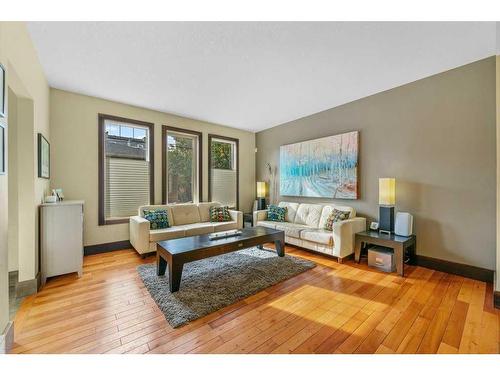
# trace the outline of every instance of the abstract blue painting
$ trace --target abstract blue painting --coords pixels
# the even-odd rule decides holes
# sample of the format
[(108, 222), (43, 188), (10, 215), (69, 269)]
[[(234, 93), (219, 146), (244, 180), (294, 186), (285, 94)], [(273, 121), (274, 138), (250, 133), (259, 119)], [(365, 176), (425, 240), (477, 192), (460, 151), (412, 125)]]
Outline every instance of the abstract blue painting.
[(319, 197), (323, 198), (358, 199), (357, 171), (358, 163), (358, 151), (359, 131), (354, 131), (347, 133), (341, 134), (283, 146), (280, 147), (280, 196)]

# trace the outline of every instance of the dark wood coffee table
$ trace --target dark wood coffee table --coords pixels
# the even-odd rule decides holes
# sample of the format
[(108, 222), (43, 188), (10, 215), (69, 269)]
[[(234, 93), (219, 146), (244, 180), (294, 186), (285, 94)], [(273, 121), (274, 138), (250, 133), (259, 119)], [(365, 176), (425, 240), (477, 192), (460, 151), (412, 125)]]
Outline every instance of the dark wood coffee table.
[(282, 258), (285, 254), (284, 232), (264, 227), (242, 228), (242, 234), (238, 236), (214, 240), (210, 240), (208, 234), (169, 240), (158, 242), (156, 259), (157, 263), (157, 276), (165, 275), (167, 264), (169, 269), (169, 284), (170, 292), (175, 292), (179, 290), (182, 273), (184, 264), (195, 261), (240, 250), (256, 246), (261, 247), (264, 243), (273, 242), (275, 243), (277, 254)]

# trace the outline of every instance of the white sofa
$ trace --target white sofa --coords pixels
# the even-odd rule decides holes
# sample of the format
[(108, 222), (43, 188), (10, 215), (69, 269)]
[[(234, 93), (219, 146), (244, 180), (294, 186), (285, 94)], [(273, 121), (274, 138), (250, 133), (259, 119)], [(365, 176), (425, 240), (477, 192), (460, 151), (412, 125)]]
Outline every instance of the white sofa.
[[(254, 225), (258, 225), (285, 231), (285, 242), (290, 244), (337, 257), (340, 263), (344, 257), (351, 255), (354, 251), (354, 234), (366, 230), (366, 219), (361, 217), (357, 217), (354, 208), (346, 206), (339, 206), (332, 204), (313, 204), (286, 202), (281, 202), (277, 205), (288, 208), (284, 222), (269, 221), (267, 218), (267, 210), (254, 211)], [(342, 211), (350, 211), (349, 219), (333, 223), (332, 231), (323, 229), (331, 211), (335, 208)]]
[[(204, 202), (206, 203), (192, 204), (154, 205), (143, 206), (139, 207), (138, 216), (131, 217), (129, 226), (130, 232), (130, 242), (139, 254), (143, 254), (156, 251), (156, 243), (165, 240), (222, 231), (234, 229), (238, 229), (243, 227), (243, 214), (241, 211), (229, 210), (232, 221), (215, 223), (210, 221), (209, 210), (211, 206), (222, 206), (217, 202)], [(144, 210), (154, 210), (157, 209), (166, 209), (168, 213), (168, 217), (171, 227), (163, 229), (151, 230), (149, 221), (144, 218)]]

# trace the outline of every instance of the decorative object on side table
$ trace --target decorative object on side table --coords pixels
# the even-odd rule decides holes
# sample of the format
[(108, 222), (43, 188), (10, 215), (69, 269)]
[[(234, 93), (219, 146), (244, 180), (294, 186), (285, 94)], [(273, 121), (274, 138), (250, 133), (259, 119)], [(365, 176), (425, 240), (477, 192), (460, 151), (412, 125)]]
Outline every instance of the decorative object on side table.
[(257, 192), (258, 206), (258, 210), (264, 210), (266, 206), (266, 183), (264, 182), (257, 182)]
[(389, 234), (394, 231), (395, 187), (395, 178), (379, 178), (379, 232)]
[(38, 177), (48, 179), (50, 178), (50, 145), (46, 138), (40, 133), (38, 133)]
[(399, 275), (404, 276), (404, 263), (411, 264), (415, 263), (416, 249), (416, 236), (412, 235), (407, 237), (403, 236), (399, 236), (392, 233), (389, 234), (381, 232), (371, 231), (367, 231), (363, 232), (355, 233), (355, 261), (359, 263), (360, 261), (362, 251), (367, 249), (369, 245), (377, 245), (393, 249), (396, 266), (396, 270)]

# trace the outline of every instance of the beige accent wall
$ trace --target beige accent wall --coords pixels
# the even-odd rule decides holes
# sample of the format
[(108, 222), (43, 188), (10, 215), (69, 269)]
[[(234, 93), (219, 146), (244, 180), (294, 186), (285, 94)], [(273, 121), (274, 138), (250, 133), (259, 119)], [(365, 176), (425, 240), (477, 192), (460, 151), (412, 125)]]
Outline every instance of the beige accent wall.
[(128, 224), (121, 224), (98, 226), (98, 131), (97, 114), (101, 113), (155, 123), (155, 200), (158, 205), (162, 200), (161, 126), (166, 125), (203, 132), (203, 201), (208, 200), (208, 134), (211, 133), (240, 139), (240, 209), (247, 211), (251, 208), (255, 195), (255, 133), (249, 132), (137, 107), (88, 96), (55, 89), (51, 89), (50, 105), (51, 121), (52, 173), (51, 184), (53, 188), (62, 188), (67, 199), (81, 199), (85, 201), (84, 241), (85, 245), (91, 245), (125, 240), (129, 239)]
[[(49, 90), (47, 82), (25, 24), (21, 22), (0, 22), (0, 61), (5, 68), (7, 81), (6, 96), (10, 88), (21, 101), (31, 103), (31, 107), (27, 109), (18, 105), (18, 114), (22, 113), (26, 116), (31, 114), (31, 119), (28, 124), (19, 125), (18, 134), (23, 134), (22, 141), (22, 151), (19, 162), (29, 166), (23, 175), (24, 203), (18, 212), (20, 223), (17, 229), (24, 242), (24, 246), (19, 246), (18, 255), (19, 281), (34, 279), (38, 271), (38, 243), (36, 239), (38, 235), (37, 208), (50, 184), (48, 180), (38, 179), (36, 175), (36, 153), (37, 133), (41, 131), (50, 141), (49, 126)], [(8, 205), (9, 169), (6, 175), (0, 176), (0, 333), (2, 332), (8, 319), (8, 233), (9, 229), (8, 220)], [(10, 125), (8, 116), (0, 120)]]
[[(360, 199), (336, 202), (354, 206), (361, 215), (373, 219), (378, 219), (378, 177), (396, 177), (397, 209), (414, 214), (416, 232), (418, 239), (418, 254), (495, 270), (496, 236), (496, 171), (495, 58), (492, 57), (300, 119), (257, 133), (256, 142), (258, 151), (256, 160), (257, 180), (267, 179), (266, 162), (279, 166), (279, 146), (287, 144), (355, 130), (360, 130), (359, 179)], [(281, 197), (281, 200), (309, 202), (328, 200), (291, 197)]]

